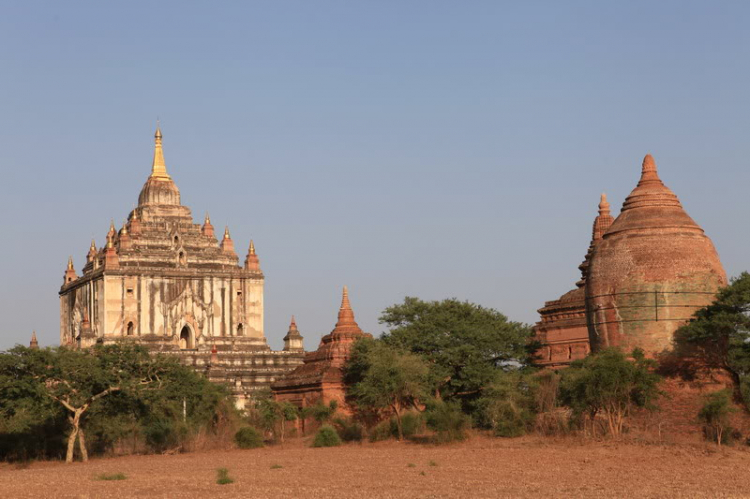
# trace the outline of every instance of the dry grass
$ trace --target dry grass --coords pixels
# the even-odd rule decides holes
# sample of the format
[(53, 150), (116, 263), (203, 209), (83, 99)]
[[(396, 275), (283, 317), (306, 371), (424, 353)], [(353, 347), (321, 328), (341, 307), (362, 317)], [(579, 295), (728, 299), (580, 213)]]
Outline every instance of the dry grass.
[[(190, 454), (118, 457), (68, 465), (57, 462), (37, 462), (22, 470), (10, 465), (0, 465), (0, 487), (3, 497), (33, 498), (42, 497), (158, 497), (193, 498), (212, 497), (409, 498), (533, 497), (745, 497), (750, 489), (750, 453), (740, 447), (719, 449), (709, 444), (664, 445), (585, 441), (568, 438), (546, 439), (531, 437), (510, 440), (475, 437), (466, 442), (445, 446), (421, 445), (389, 441), (373, 444), (350, 444), (333, 448), (310, 448), (309, 442), (298, 439), (285, 445), (253, 450), (210, 451)], [(230, 462), (233, 485), (226, 487), (216, 486), (217, 468), (223, 467)], [(95, 481), (90, 478), (114, 469), (128, 475), (126, 481)]]

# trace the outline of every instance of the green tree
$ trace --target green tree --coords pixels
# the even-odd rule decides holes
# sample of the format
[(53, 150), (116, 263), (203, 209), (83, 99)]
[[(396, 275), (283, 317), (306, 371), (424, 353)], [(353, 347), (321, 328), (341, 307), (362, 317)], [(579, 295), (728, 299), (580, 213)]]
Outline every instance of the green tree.
[[(228, 388), (211, 383), (188, 367), (179, 364), (178, 359), (151, 355), (141, 347), (124, 344), (112, 344), (79, 351), (62, 348), (36, 350), (18, 346), (0, 356), (0, 440), (14, 433), (25, 441), (34, 441), (29, 429), (40, 434), (52, 434), (67, 431), (66, 461), (72, 461), (77, 443), (83, 461), (89, 459), (85, 436), (91, 429), (95, 441), (94, 450), (102, 450), (128, 435), (138, 436), (144, 430), (158, 440), (169, 441), (178, 421), (181, 428), (211, 425), (223, 417), (233, 417), (234, 410)], [(58, 423), (59, 419), (67, 420), (66, 426)]]
[(448, 399), (474, 399), (480, 395), (483, 388), (493, 380), (498, 369), (528, 363), (536, 345), (530, 341), (532, 336), (531, 328), (521, 323), (509, 321), (506, 316), (495, 310), (455, 299), (428, 302), (408, 296), (403, 303), (389, 307), (383, 313), (379, 321), (391, 329), (381, 337), (386, 344), (418, 355), (427, 360), (430, 366), (430, 383), (436, 397)]
[[(296, 406), (288, 402), (276, 401), (270, 391), (266, 390), (260, 393), (256, 399), (256, 405), (265, 429), (272, 431), (283, 445), (286, 431), (286, 423), (297, 420), (299, 416), (299, 411)], [(276, 429), (278, 424), (280, 431)]]
[(164, 370), (161, 362), (152, 361), (145, 350), (139, 347), (115, 344), (79, 351), (63, 348), (36, 350), (17, 346), (7, 353), (10, 357), (6, 362), (17, 367), (16, 376), (18, 386), (27, 386), (31, 383), (36, 383), (36, 389), (64, 408), (67, 415), (70, 430), (67, 443), (66, 462), (72, 462), (77, 441), (82, 460), (87, 462), (88, 456), (82, 425), (82, 420), (92, 406), (101, 399), (117, 392), (134, 392), (149, 384), (161, 382), (159, 376)]
[(386, 410), (396, 419), (399, 441), (403, 439), (402, 411), (417, 407), (417, 403), (425, 398), (429, 368), (424, 360), (416, 355), (400, 351), (378, 340), (364, 339), (357, 342), (353, 348), (351, 368), (347, 369), (346, 380), (357, 380), (348, 386), (348, 394), (355, 402), (358, 407), (377, 411)]
[(483, 426), (491, 428), (497, 436), (506, 437), (516, 437), (525, 434), (534, 421), (537, 410), (537, 381), (533, 374), (523, 372), (519, 370), (499, 371), (493, 381), (486, 387), (478, 404), (482, 409), (478, 416), (479, 421)]
[(697, 364), (712, 369), (722, 369), (731, 375), (736, 385), (740, 388), (745, 404), (750, 408), (750, 274), (743, 272), (740, 276), (732, 280), (731, 284), (720, 291), (712, 304), (696, 311), (692, 320), (677, 330), (674, 337), (675, 352), (678, 357), (698, 360)]
[(634, 407), (653, 408), (653, 402), (660, 394), (658, 387), (661, 377), (653, 372), (657, 362), (646, 358), (640, 349), (634, 349), (630, 359), (618, 349), (611, 348), (574, 362), (563, 373), (560, 389), (562, 402), (573, 410), (576, 416), (587, 416), (593, 421), (598, 414), (604, 415), (610, 435), (618, 436), (622, 433), (624, 422)]
[(706, 437), (716, 441), (719, 447), (725, 438), (727, 429), (731, 429), (729, 425), (729, 415), (737, 410), (731, 404), (731, 392), (728, 390), (722, 390), (706, 395), (705, 402), (698, 414), (698, 419), (703, 423)]

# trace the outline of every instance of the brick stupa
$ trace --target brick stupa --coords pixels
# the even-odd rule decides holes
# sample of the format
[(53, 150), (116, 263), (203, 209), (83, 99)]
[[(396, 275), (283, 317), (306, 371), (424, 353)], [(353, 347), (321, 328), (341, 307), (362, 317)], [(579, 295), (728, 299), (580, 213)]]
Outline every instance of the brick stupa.
[(583, 358), (590, 352), (590, 347), (588, 329), (586, 321), (585, 290), (589, 262), (594, 249), (613, 221), (605, 194), (601, 194), (598, 216), (594, 220), (592, 232), (592, 239), (587, 253), (584, 260), (579, 267), (581, 278), (576, 284), (576, 288), (562, 295), (559, 299), (545, 302), (544, 307), (538, 310), (541, 319), (534, 327), (535, 337), (543, 346), (537, 356), (537, 363), (541, 365), (554, 368), (564, 366), (575, 360)]
[(348, 412), (345, 400), (345, 388), (343, 380), (343, 368), (349, 357), (353, 343), (362, 337), (373, 337), (362, 331), (355, 320), (354, 314), (350, 304), (347, 288), (344, 286), (342, 302), (338, 315), (338, 321), (330, 334), (323, 336), (317, 350), (306, 354), (301, 365), (271, 385), (275, 398), (280, 401), (288, 401), (299, 407), (307, 407), (320, 402), (326, 405), (335, 400), (342, 412)]
[(677, 197), (660, 179), (652, 155), (647, 155), (643, 161), (640, 181), (624, 202), (621, 212), (592, 252), (587, 272), (586, 289), (587, 319), (592, 350), (615, 346), (628, 351), (635, 347), (641, 347), (650, 355), (670, 347), (674, 331), (688, 320), (696, 310), (712, 302), (719, 288), (727, 284), (726, 275), (714, 246), (701, 227), (686, 213)]

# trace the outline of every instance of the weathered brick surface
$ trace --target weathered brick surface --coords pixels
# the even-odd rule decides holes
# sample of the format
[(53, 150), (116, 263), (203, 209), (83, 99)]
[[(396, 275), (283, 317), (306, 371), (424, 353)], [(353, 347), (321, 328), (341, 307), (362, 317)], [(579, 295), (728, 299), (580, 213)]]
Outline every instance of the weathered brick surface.
[(306, 407), (319, 402), (327, 404), (335, 400), (344, 414), (349, 412), (345, 398), (345, 386), (343, 380), (343, 368), (349, 357), (353, 343), (362, 337), (372, 337), (362, 331), (355, 320), (353, 311), (350, 304), (347, 290), (345, 287), (339, 312), (337, 324), (330, 334), (323, 337), (317, 350), (306, 354), (302, 365), (271, 385), (276, 399), (290, 402), (300, 407)]
[(641, 178), (637, 186), (626, 199), (620, 214), (594, 249), (590, 260), (586, 289), (586, 306), (590, 338), (593, 351), (613, 345), (628, 350), (638, 346), (653, 354), (670, 347), (674, 330), (690, 318), (695, 310), (711, 302), (719, 288), (727, 284), (726, 275), (713, 244), (701, 228), (686, 213), (676, 195), (660, 181), (652, 156), (647, 155), (643, 162)]

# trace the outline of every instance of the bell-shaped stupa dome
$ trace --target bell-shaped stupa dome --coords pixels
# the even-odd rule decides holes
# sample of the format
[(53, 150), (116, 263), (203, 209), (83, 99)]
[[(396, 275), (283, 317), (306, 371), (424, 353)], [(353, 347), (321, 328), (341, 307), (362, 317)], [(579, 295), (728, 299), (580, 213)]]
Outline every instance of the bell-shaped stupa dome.
[(586, 283), (586, 305), (590, 339), (593, 350), (614, 346), (629, 350), (638, 346), (651, 355), (670, 347), (674, 331), (691, 317), (696, 310), (712, 302), (718, 289), (727, 284), (726, 275), (714, 246), (701, 227), (686, 213), (677, 197), (660, 179), (652, 155), (644, 157), (640, 181), (624, 202), (621, 212), (603, 236), (591, 255)]

